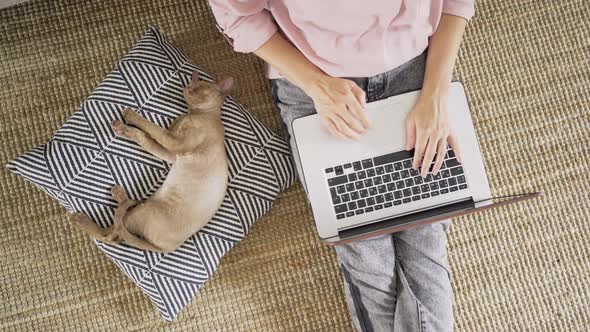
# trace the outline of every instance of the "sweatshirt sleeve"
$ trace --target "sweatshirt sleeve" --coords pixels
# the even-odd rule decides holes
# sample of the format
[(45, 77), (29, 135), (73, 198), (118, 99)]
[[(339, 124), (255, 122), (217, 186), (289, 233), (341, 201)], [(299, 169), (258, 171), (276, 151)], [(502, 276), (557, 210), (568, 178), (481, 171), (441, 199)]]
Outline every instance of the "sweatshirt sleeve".
[(267, 0), (208, 0), (217, 22), (219, 29), (237, 52), (249, 53), (255, 51), (267, 41), (277, 30), (277, 28), (271, 14), (267, 8)]
[(474, 0), (443, 0), (443, 6), (442, 13), (457, 16), (462, 17), (469, 20), (474, 16), (475, 11)]

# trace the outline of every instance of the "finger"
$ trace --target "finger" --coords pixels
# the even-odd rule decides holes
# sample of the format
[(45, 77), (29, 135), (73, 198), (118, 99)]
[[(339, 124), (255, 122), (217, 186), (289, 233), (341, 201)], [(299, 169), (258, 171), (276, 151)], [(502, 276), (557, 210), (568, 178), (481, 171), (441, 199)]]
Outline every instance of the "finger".
[(453, 149), (457, 160), (462, 163), (462, 152), (455, 135), (454, 134), (450, 134), (448, 138), (448, 142), (449, 144), (452, 148)]
[(427, 175), (431, 164), (434, 158), (434, 154), (435, 154), (439, 139), (435, 136), (430, 136), (428, 140), (428, 144), (422, 162), (421, 176), (424, 177)]
[(366, 95), (364, 91), (353, 82), (350, 83), (351, 88), (351, 92), (352, 92), (356, 100), (360, 105), (359, 109), (352, 108), (356, 117), (362, 124), (365, 129), (371, 128), (372, 124), (367, 115), (365, 111), (366, 103)]
[(351, 90), (362, 108), (366, 107), (366, 95), (365, 91), (358, 86), (355, 82), (351, 81), (349, 81)]
[(434, 175), (438, 174), (445, 156), (447, 148), (447, 139), (445, 138), (441, 138), (438, 143), (438, 147), (435, 164), (432, 171), (433, 175)]
[(332, 120), (336, 127), (338, 131), (344, 135), (345, 136), (354, 140), (358, 140), (358, 134), (347, 125), (347, 123), (339, 116), (337, 115), (332, 118)]
[(417, 128), (416, 129), (416, 142), (414, 148), (414, 157), (412, 167), (416, 170), (418, 170), (420, 163), (422, 160), (424, 156), (424, 152), (426, 148), (426, 145), (428, 141), (428, 135), (423, 131)]
[(348, 127), (360, 134), (364, 133), (365, 130), (361, 124), (355, 117), (352, 111), (343, 107), (344, 108), (335, 113), (341, 118), (341, 119), (345, 121)]
[(367, 132), (365, 131), (372, 126), (370, 121), (366, 113), (362, 110), (354, 108), (351, 108), (348, 104), (347, 106), (348, 110), (360, 124), (362, 129), (361, 133)]
[(357, 85), (352, 82), (352, 84), (349, 84), (349, 89), (344, 95), (344, 100), (349, 108), (355, 112), (361, 112), (363, 108), (362, 103), (361, 101), (360, 103), (354, 92), (354, 88), (353, 85), (355, 86)]
[(410, 150), (415, 147), (416, 141), (416, 128), (414, 123), (413, 118), (409, 117), (406, 120), (406, 150)]
[(331, 119), (327, 119), (323, 122), (325, 122), (326, 127), (331, 134), (341, 139), (346, 139), (346, 138), (336, 127), (334, 123)]
[[(364, 107), (362, 101), (360, 101), (356, 94), (359, 88), (355, 83), (351, 81), (347, 81), (349, 90), (347, 92), (344, 96), (344, 100), (347, 107), (350, 111), (362, 124), (363, 130), (368, 126), (363, 123), (364, 122), (362, 119), (364, 116), (366, 119), (366, 115), (363, 111)], [(365, 92), (361, 90), (363, 94)]]

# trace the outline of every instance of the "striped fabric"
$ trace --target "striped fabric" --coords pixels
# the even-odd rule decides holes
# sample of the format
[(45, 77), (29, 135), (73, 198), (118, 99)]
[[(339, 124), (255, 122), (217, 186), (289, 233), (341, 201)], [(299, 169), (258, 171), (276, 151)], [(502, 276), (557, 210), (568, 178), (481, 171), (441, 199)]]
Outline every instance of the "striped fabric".
[[(137, 109), (145, 118), (167, 128), (176, 117), (185, 113), (187, 108), (181, 90), (188, 84), (193, 70), (198, 70), (202, 79), (212, 81), (210, 76), (194, 65), (155, 28), (150, 28), (144, 36), (95, 90), (47, 144), (40, 145), (6, 165), (10, 170), (30, 181), (59, 202), (70, 212), (83, 211), (102, 227), (111, 225), (116, 203), (109, 191), (114, 184), (122, 185), (132, 199), (146, 199), (156, 191), (166, 178), (170, 165), (143, 150), (134, 142), (115, 136), (109, 124), (116, 119), (122, 120), (121, 111), (127, 107)], [(270, 209), (276, 196), (293, 183), (295, 174), (286, 142), (254, 118), (229, 96), (222, 109), (222, 118), (225, 128), (225, 142), (230, 171), (228, 192), (221, 207), (209, 223), (174, 252), (163, 254), (140, 250), (125, 244), (112, 246), (96, 241), (96, 245), (130, 278), (148, 295), (166, 321), (173, 320), (214, 272), (223, 255), (245, 236), (253, 223)]]

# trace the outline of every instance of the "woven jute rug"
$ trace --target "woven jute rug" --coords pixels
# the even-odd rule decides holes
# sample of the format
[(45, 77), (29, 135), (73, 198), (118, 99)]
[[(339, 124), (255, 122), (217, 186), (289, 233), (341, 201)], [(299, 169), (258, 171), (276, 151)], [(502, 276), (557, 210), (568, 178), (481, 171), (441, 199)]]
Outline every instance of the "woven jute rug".
[[(586, 0), (544, 1), (477, 1), (477, 15), (469, 24), (455, 75), (465, 83), (492, 190), (498, 195), (544, 189), (545, 198), (457, 219), (451, 229), (449, 251), (453, 274), (456, 327), (458, 331), (582, 331), (590, 327), (590, 203), (590, 26), (590, 6)], [(2, 169), (0, 179), (0, 331), (94, 330), (229, 330), (270, 331), (315, 330), (326, 331), (351, 330), (333, 250), (319, 243), (301, 186), (296, 185), (281, 195), (271, 212), (253, 226), (251, 233), (222, 260), (219, 270), (173, 324), (163, 322), (147, 298), (92, 244), (91, 239), (67, 225), (65, 210), (31, 185)], [(238, 76), (236, 98), (273, 130), (280, 130), (279, 119), (271, 104), (269, 84), (262, 76), (262, 64), (253, 55), (235, 54), (216, 29), (206, 1), (181, 0), (73, 1), (36, 0), (0, 11), (0, 165), (49, 138), (150, 25), (156, 25), (196, 62), (213, 73)]]

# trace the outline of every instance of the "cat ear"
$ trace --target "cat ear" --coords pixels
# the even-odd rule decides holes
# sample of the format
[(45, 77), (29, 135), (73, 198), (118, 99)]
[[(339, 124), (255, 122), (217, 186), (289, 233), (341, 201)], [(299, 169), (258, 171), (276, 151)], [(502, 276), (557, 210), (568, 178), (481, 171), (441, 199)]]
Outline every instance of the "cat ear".
[(200, 78), (199, 76), (199, 72), (196, 70), (195, 70), (192, 72), (191, 81), (194, 83), (198, 82)]
[(235, 79), (232, 77), (227, 77), (216, 83), (217, 86), (223, 93), (227, 94), (232, 90), (235, 83)]

